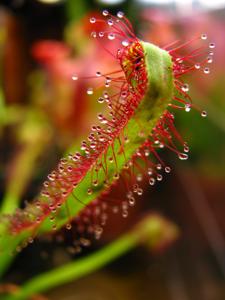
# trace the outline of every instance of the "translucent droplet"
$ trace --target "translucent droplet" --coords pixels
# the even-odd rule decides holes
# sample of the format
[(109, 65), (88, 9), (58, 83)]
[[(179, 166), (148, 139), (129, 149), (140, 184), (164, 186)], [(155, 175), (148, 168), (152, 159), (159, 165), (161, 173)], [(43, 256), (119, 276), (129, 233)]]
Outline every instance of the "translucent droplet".
[(201, 114), (202, 117), (207, 117), (207, 112), (206, 111), (202, 111)]
[(185, 110), (186, 112), (190, 112), (191, 108), (191, 104), (187, 103), (186, 105), (185, 103)]
[(189, 151), (189, 147), (187, 146), (184, 147), (184, 152), (188, 153)]
[(122, 43), (123, 46), (126, 47), (129, 45), (129, 41), (127, 40), (123, 40)]
[(99, 36), (101, 39), (104, 35), (104, 32), (100, 31), (102, 32), (99, 32)]
[(188, 159), (188, 155), (184, 153), (179, 153), (178, 156), (180, 160), (187, 160)]
[(87, 94), (90, 95), (94, 94), (93, 93), (93, 88), (88, 88), (87, 90)]
[(211, 50), (209, 53), (210, 56), (213, 56), (214, 54), (213, 50), (212, 52)]
[(130, 197), (128, 201), (130, 206), (134, 206), (135, 204), (135, 198), (134, 197)]
[(124, 12), (120, 11), (118, 12), (117, 13), (117, 17), (119, 18), (123, 18), (124, 16)]
[(161, 164), (157, 164), (156, 167), (157, 170), (161, 170), (162, 169), (162, 165)]
[(163, 177), (161, 174), (157, 174), (157, 179), (158, 181), (162, 181)]
[(122, 216), (123, 218), (127, 218), (128, 216), (128, 211), (127, 210), (123, 210), (122, 212)]
[(200, 63), (196, 63), (195, 66), (196, 69), (200, 69), (201, 66)]
[(202, 40), (206, 40), (207, 38), (207, 34), (203, 33), (202, 35), (201, 33), (201, 38)]
[(87, 191), (87, 194), (90, 195), (93, 193), (92, 189), (89, 188)]
[(101, 72), (97, 71), (96, 74), (97, 77), (100, 77), (101, 76)]
[(72, 76), (72, 80), (76, 81), (77, 79), (78, 81), (78, 76), (75, 74)]
[(204, 73), (207, 74), (211, 73), (210, 72), (210, 69), (207, 67), (204, 68)]
[(108, 23), (109, 26), (112, 26), (114, 23), (112, 19), (108, 19), (107, 23)]
[(104, 102), (104, 98), (103, 97), (99, 97), (98, 99), (98, 103), (103, 103)]
[(212, 63), (213, 61), (213, 59), (210, 55), (207, 59), (207, 63)]
[(114, 40), (115, 38), (115, 34), (113, 33), (109, 33), (108, 36), (109, 41), (110, 40)]
[(92, 24), (96, 22), (96, 18), (92, 17), (91, 17), (89, 21), (91, 22), (89, 23), (93, 23)]
[(189, 85), (188, 84), (184, 84), (181, 89), (183, 90), (181, 91), (188, 92), (189, 90)]
[(150, 175), (154, 174), (153, 173), (153, 172), (152, 168), (148, 168), (147, 174)]
[(171, 168), (168, 166), (165, 167), (165, 172), (168, 173), (172, 172), (171, 171)]
[(108, 10), (103, 10), (103, 13), (102, 11), (103, 16), (108, 16), (109, 13)]
[(149, 184), (152, 185), (156, 184), (155, 183), (155, 179), (154, 178), (150, 178), (149, 180)]
[(211, 49), (215, 48), (215, 43), (210, 43), (209, 46), (210, 50)]
[(141, 182), (143, 179), (143, 175), (141, 174), (137, 174), (136, 178), (138, 182)]
[(96, 38), (97, 37), (97, 33), (94, 31), (92, 32), (91, 33), (91, 37)]
[(137, 193), (140, 197), (143, 193), (143, 189), (139, 188), (137, 189)]

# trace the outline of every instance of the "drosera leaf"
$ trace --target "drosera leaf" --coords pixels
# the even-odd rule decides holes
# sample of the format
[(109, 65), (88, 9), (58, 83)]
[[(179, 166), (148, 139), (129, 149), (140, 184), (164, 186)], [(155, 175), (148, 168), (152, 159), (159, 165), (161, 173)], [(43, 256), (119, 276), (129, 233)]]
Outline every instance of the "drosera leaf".
[[(61, 160), (57, 169), (48, 175), (48, 180), (44, 182), (40, 196), (23, 210), (18, 210), (14, 215), (6, 217), (0, 227), (2, 234), (0, 241), (2, 253), (5, 257), (15, 249), (19, 251), (38, 234), (55, 231), (65, 225), (67, 229), (71, 229), (71, 222), (75, 220), (79, 226), (83, 221), (83, 210), (88, 221), (88, 231), (99, 237), (102, 230), (101, 222), (97, 223), (92, 222), (91, 214), (98, 216), (102, 200), (108, 206), (107, 197), (110, 193), (111, 188), (123, 175), (126, 180), (127, 195), (123, 197), (127, 201), (134, 198), (134, 193), (141, 195), (142, 191), (137, 182), (136, 174), (138, 170), (148, 176), (150, 185), (162, 180), (161, 170), (170, 173), (170, 167), (166, 166), (157, 153), (157, 149), (165, 147), (171, 149), (181, 159), (187, 159), (187, 153), (182, 153), (177, 147), (177, 141), (186, 151), (188, 147), (175, 128), (173, 114), (167, 110), (168, 106), (185, 110), (187, 104), (194, 107), (188, 94), (188, 90), (183, 88), (184, 84), (180, 78), (184, 74), (196, 70), (194, 58), (198, 55), (194, 51), (186, 55), (179, 56), (179, 50), (184, 48), (188, 43), (172, 49), (162, 49), (150, 43), (141, 41), (136, 37), (128, 20), (123, 16), (117, 18), (108, 14), (103, 14), (107, 19), (95, 19), (93, 26), (98, 23), (103, 23), (105, 28), (104, 34), (93, 31), (91, 37), (98, 38), (105, 48), (108, 42), (117, 42), (116, 53), (107, 52), (114, 57), (118, 70), (110, 72), (106, 74), (96, 73), (97, 78), (104, 81), (105, 89), (102, 93), (101, 101), (104, 100), (108, 107), (108, 114), (98, 114), (100, 125), (94, 125), (88, 139), (82, 142), (81, 150), (69, 155)], [(122, 214), (127, 215), (127, 206), (122, 202)], [(86, 92), (93, 95), (94, 91), (91, 86)], [(197, 63), (204, 64), (205, 60)], [(88, 214), (85, 213), (88, 207)]]

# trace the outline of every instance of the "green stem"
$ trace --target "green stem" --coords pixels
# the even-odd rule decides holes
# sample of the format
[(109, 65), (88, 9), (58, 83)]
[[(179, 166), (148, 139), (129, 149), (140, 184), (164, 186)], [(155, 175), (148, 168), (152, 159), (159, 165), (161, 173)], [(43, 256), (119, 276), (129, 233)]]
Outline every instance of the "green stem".
[(33, 295), (50, 289), (57, 286), (80, 278), (102, 267), (133, 248), (143, 242), (147, 243), (152, 248), (156, 247), (167, 239), (168, 242), (168, 227), (170, 234), (170, 241), (177, 237), (177, 231), (175, 226), (157, 215), (149, 215), (140, 222), (129, 232), (114, 242), (100, 250), (86, 257), (58, 268), (40, 275), (30, 280), (15, 293), (4, 297), (4, 300), (24, 300)]

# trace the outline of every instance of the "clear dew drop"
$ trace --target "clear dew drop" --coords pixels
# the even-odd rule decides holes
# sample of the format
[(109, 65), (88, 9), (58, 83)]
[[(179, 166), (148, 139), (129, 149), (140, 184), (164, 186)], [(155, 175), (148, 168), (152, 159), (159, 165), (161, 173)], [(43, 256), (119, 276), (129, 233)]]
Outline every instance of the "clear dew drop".
[(114, 23), (112, 19), (108, 19), (107, 22), (109, 26), (112, 26)]
[(186, 112), (190, 112), (191, 108), (191, 104), (187, 103), (186, 105), (185, 103), (185, 110)]
[(213, 62), (213, 58), (210, 56), (208, 57), (207, 58), (207, 63), (211, 64)]
[(73, 82), (74, 81), (78, 80), (78, 77), (75, 73), (72, 77)]
[(210, 72), (210, 69), (207, 67), (204, 68), (204, 73), (207, 74), (211, 73)]
[(91, 37), (96, 38), (97, 37), (97, 33), (94, 31), (92, 32), (91, 33)]
[(141, 182), (143, 179), (143, 175), (140, 173), (141, 174), (137, 174), (136, 178), (138, 182)]
[(182, 89), (183, 92), (188, 92), (189, 90), (189, 85), (188, 84), (184, 84), (181, 89)]
[(120, 11), (118, 12), (117, 13), (117, 17), (119, 18), (123, 18), (124, 16), (124, 12)]
[(129, 41), (128, 40), (124, 40), (121, 42), (124, 47), (127, 47), (129, 45)]
[(92, 89), (91, 87), (87, 89), (87, 93), (88, 95), (92, 95), (93, 93), (93, 87)]
[(207, 117), (207, 112), (206, 111), (202, 111), (201, 114), (202, 117)]
[(130, 197), (128, 201), (130, 206), (134, 206), (135, 204), (135, 198), (134, 197)]
[(187, 160), (188, 158), (188, 154), (184, 153), (179, 153), (178, 156), (179, 159), (182, 160)]
[(172, 172), (171, 171), (171, 168), (168, 166), (165, 167), (165, 172), (168, 173)]
[(150, 178), (149, 180), (149, 184), (153, 186), (155, 183), (155, 179), (154, 178)]
[(207, 34), (203, 33), (202, 35), (201, 33), (201, 38), (202, 40), (206, 40), (207, 38)]
[(104, 32), (100, 31), (102, 32), (98, 32), (100, 33), (98, 34), (100, 38), (104, 37)]
[(115, 34), (113, 33), (109, 33), (108, 36), (109, 41), (110, 40), (114, 40), (115, 38)]
[(96, 18), (92, 17), (91, 17), (89, 21), (90, 21), (90, 23), (94, 24), (96, 22)]
[(128, 211), (127, 210), (123, 210), (122, 212), (122, 216), (123, 218), (127, 218), (128, 216)]
[(195, 65), (195, 69), (200, 69), (201, 66), (200, 63), (196, 63)]
[(211, 50), (209, 53), (210, 56), (213, 56), (214, 54), (213, 50), (212, 52)]
[(153, 173), (153, 172), (152, 168), (148, 168), (147, 173), (148, 175), (152, 175)]
[(210, 43), (209, 46), (210, 49), (214, 49), (215, 47), (215, 43)]
[(108, 10), (103, 10), (102, 15), (104, 16), (108, 16), (109, 14)]
[(158, 181), (162, 181), (163, 177), (161, 174), (157, 174), (157, 177), (156, 177)]
[(137, 190), (137, 195), (141, 196), (143, 193), (143, 189), (139, 188)]
[(96, 77), (100, 77), (102, 75), (100, 71), (97, 71), (96, 73)]
[(99, 97), (98, 99), (98, 103), (103, 103), (105, 99), (103, 97)]

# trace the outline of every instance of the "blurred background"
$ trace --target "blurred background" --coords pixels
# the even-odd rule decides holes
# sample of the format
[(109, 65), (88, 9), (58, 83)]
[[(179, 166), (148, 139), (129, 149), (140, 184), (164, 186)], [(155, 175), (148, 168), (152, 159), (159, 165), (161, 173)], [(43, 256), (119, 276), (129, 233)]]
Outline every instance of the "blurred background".
[[(198, 112), (176, 112), (176, 124), (184, 139), (188, 141), (190, 146), (190, 160), (180, 162), (174, 155), (167, 151), (162, 152), (162, 158), (172, 166), (172, 171), (163, 182), (153, 187), (146, 186), (144, 195), (127, 219), (118, 218), (109, 220), (103, 238), (91, 248), (85, 251), (86, 254), (114, 239), (147, 211), (157, 212), (177, 225), (180, 231), (180, 238), (168, 247), (158, 247), (153, 251), (138, 248), (101, 270), (71, 284), (60, 287), (46, 294), (49, 299), (116, 300), (146, 300), (150, 299), (159, 300), (225, 300), (225, 103), (224, 99), (225, 91), (225, 0), (219, 0), (157, 0), (88, 0), (1, 0), (0, 5), (0, 180), (0, 193), (3, 205), (8, 197), (21, 202), (21, 207), (37, 194), (45, 177), (56, 165), (65, 152), (74, 147), (88, 134), (90, 126), (94, 123), (99, 107), (94, 95), (90, 97), (84, 91), (89, 82), (79, 82), (75, 85), (71, 78), (74, 73), (86, 74), (86, 70), (111, 69), (112, 60), (103, 52), (99, 53), (99, 47), (90, 37), (90, 16), (100, 14), (103, 9), (107, 9), (114, 14), (121, 9), (131, 21), (139, 38), (163, 46), (177, 40), (186, 41), (202, 33), (207, 33), (209, 41), (215, 42), (216, 46), (209, 76), (199, 72), (189, 75), (190, 94), (194, 102), (208, 112), (208, 118), (202, 118)], [(43, 240), (24, 250), (18, 257), (6, 275), (5, 281), (20, 283), (37, 273), (69, 261), (73, 256), (66, 248)]]

